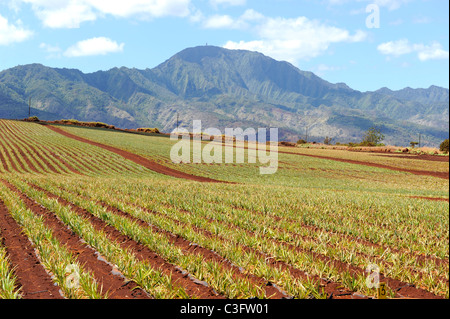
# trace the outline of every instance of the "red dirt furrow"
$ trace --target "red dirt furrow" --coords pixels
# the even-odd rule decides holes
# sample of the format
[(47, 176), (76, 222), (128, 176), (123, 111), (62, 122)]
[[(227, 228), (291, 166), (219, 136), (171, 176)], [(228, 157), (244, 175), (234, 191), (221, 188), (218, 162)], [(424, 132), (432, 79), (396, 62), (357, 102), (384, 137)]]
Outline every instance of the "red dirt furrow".
[[(384, 250), (390, 249), (389, 250), (395, 253), (405, 253), (405, 251), (392, 247), (388, 247), (381, 244), (371, 242), (360, 237), (357, 237), (342, 233), (327, 230), (319, 227), (301, 223), (301, 227), (304, 227), (316, 231), (326, 232), (337, 236), (343, 238), (348, 239), (361, 244), (369, 247), (380, 248)], [(438, 265), (445, 264), (449, 264), (449, 259), (442, 259), (438, 257), (429, 255), (424, 255), (420, 253), (410, 252), (415, 255), (417, 261), (429, 260), (433, 261)], [(271, 217), (276, 221), (282, 221), (282, 220), (293, 223), (298, 223), (300, 221), (285, 217), (283, 218), (278, 216), (272, 215)], [(233, 209), (244, 211), (254, 214), (265, 216), (268, 216), (257, 211), (245, 209), (237, 206), (233, 206)]]
[(430, 155), (426, 154), (420, 154), (416, 155), (397, 155), (393, 156), (387, 155), (375, 155), (381, 157), (400, 158), (414, 160), (432, 161), (441, 162), (449, 162), (449, 156)]
[(49, 125), (45, 126), (53, 131), (70, 138), (92, 145), (96, 146), (117, 154), (140, 165), (158, 173), (174, 177), (190, 180), (201, 182), (228, 183), (227, 182), (221, 181), (216, 180), (204, 177), (192, 175), (184, 172), (178, 171), (155, 162), (133, 153), (126, 151), (117, 148), (92, 141), (69, 133), (59, 128)]
[[(26, 162), (29, 167), (35, 172), (39, 172), (38, 170), (31, 161), (22, 150), (22, 146), (25, 145), (29, 147), (28, 143), (24, 142), (19, 136), (17, 132), (12, 131), (8, 126), (5, 126), (5, 130), (11, 133), (8, 137), (8, 139), (12, 145), (16, 147), (22, 157)], [(46, 171), (45, 169), (40, 162), (36, 160), (35, 153), (33, 152), (28, 152), (28, 155), (31, 156), (38, 166), (44, 171)], [(19, 146), (18, 142), (23, 144)]]
[[(282, 233), (289, 235), (289, 237), (294, 238), (301, 240), (314, 241), (312, 242), (317, 243), (317, 239), (313, 237), (300, 235), (291, 231), (287, 231), (279, 227), (273, 226), (271, 228)], [(439, 259), (433, 256), (418, 255), (416, 261), (420, 262), (424, 260), (432, 260), (437, 265), (448, 264), (448, 260)], [(231, 227), (239, 229), (244, 230), (244, 229), (233, 224), (228, 222), (222, 221), (216, 221), (226, 225), (227, 227)], [(282, 244), (298, 250), (298, 247), (292, 245), (287, 242), (280, 241), (278, 238), (273, 240)], [(380, 265), (382, 264), (388, 266), (392, 266), (393, 262), (386, 262), (379, 258)], [(438, 280), (448, 285), (449, 280), (443, 277), (437, 277)], [(372, 257), (362, 252), (355, 252), (356, 256), (368, 257)], [(326, 244), (331, 248), (338, 249), (340, 247), (336, 244)], [(419, 278), (423, 278), (424, 274), (417, 271), (413, 270), (413, 272), (419, 274)], [(184, 212), (189, 213), (188, 210)], [(375, 245), (369, 245), (375, 247)], [(429, 257), (431, 258), (425, 258)]]
[(135, 241), (127, 236), (121, 234), (119, 230), (109, 225), (102, 220), (93, 215), (86, 210), (81, 208), (50, 192), (43, 189), (36, 185), (30, 185), (37, 189), (46, 193), (49, 198), (57, 199), (62, 205), (71, 206), (72, 210), (82, 217), (88, 219), (96, 230), (105, 232), (109, 235), (110, 239), (115, 241), (123, 248), (132, 251), (139, 260), (146, 261), (150, 263), (154, 268), (159, 270), (172, 277), (174, 286), (183, 287), (187, 293), (191, 296), (203, 299), (225, 299), (224, 297), (219, 295), (210, 287), (206, 286), (199, 282), (195, 282), (189, 278), (189, 274), (184, 273), (172, 264), (169, 263), (157, 254), (142, 244)]
[[(4, 170), (7, 172), (9, 171), (6, 161), (1, 151), (0, 152), (0, 162), (2, 165)], [(1, 144), (0, 145), (3, 148)]]
[(61, 299), (65, 298), (59, 293), (59, 287), (55, 285), (50, 276), (40, 262), (31, 243), (26, 236), (22, 233), (22, 229), (16, 222), (9, 213), (4, 203), (0, 200), (0, 222), (2, 241), (2, 245), (5, 246), (11, 263), (19, 285), (21, 289), (21, 294), (23, 299)]
[[(318, 259), (324, 261), (322, 262), (330, 263), (334, 266), (341, 272), (349, 271), (353, 275), (358, 275), (365, 274), (365, 270), (347, 263), (341, 261), (322, 254), (311, 251), (308, 251), (304, 249), (285, 242), (281, 242), (275, 239), (269, 239), (275, 245), (279, 244), (279, 245), (300, 253), (304, 253), (311, 254), (314, 259)], [(420, 288), (417, 288), (412, 285), (390, 277), (386, 277), (382, 274), (380, 274), (380, 281), (385, 283), (393, 290), (398, 292), (401, 289), (403, 289), (400, 296), (404, 297), (426, 299), (441, 299), (443, 298)], [(440, 278), (440, 281), (448, 284), (448, 280)], [(252, 233), (236, 226), (237, 229), (248, 232), (249, 234)]]
[(68, 163), (58, 155), (45, 146), (41, 145), (41, 147), (45, 150), (55, 159), (55, 163), (58, 164), (59, 168), (64, 171), (65, 171), (65, 168), (69, 169), (72, 172), (78, 175), (83, 175), (78, 170), (74, 168)]
[(6, 131), (7, 130), (12, 134), (13, 134), (16, 139), (25, 145), (31, 150), (30, 154), (35, 160), (37, 164), (41, 167), (43, 171), (47, 171), (47, 170), (37, 159), (39, 158), (47, 167), (49, 169), (54, 173), (58, 173), (58, 172), (47, 160), (47, 159), (40, 155), (37, 151), (35, 147), (20, 137), (18, 133), (14, 132), (12, 128), (5, 126)]
[[(14, 147), (16, 147), (22, 159), (25, 161), (27, 168), (26, 170), (29, 171), (31, 168), (31, 171), (38, 173), (39, 173), (39, 171), (34, 165), (31, 161), (21, 149), (17, 144), (14, 144)], [(21, 160), (20, 162), (22, 167), (23, 167), (22, 162)]]
[(279, 151), (279, 153), (302, 156), (330, 160), (347, 163), (367, 166), (380, 168), (409, 173), (417, 175), (428, 176), (436, 177), (444, 179), (449, 179), (449, 172), (442, 172), (424, 171), (407, 169), (395, 167), (387, 165), (353, 160), (344, 159), (332, 157), (316, 155), (295, 153), (283, 151)]
[[(9, 140), (9, 144), (10, 150), (17, 161), (18, 165), (19, 164), (23, 171), (28, 172), (32, 171), (37, 172), (37, 171), (34, 166), (19, 147), (18, 147), (16, 143), (8, 137), (4, 139), (7, 144)], [(25, 161), (25, 164), (22, 162)]]
[[(442, 297), (433, 294), (423, 289), (416, 288), (409, 284), (392, 278), (386, 277), (380, 274), (380, 281), (385, 283), (394, 291), (398, 292), (402, 289), (401, 297), (405, 297), (427, 299), (442, 299)], [(283, 246), (289, 247), (297, 252), (311, 254), (315, 259), (319, 259), (327, 263), (331, 263), (341, 272), (349, 271), (353, 275), (358, 275), (365, 274), (365, 270), (340, 261), (321, 254), (299, 248), (287, 243), (280, 242), (274, 239), (270, 239), (275, 245), (279, 244)], [(212, 234), (206, 230), (197, 227), (193, 225), (186, 225), (186, 227), (191, 227), (205, 234), (205, 236), (214, 236), (224, 241), (227, 240)], [(294, 272), (298, 270), (289, 265), (288, 265), (281, 261), (275, 261), (275, 264), (280, 265)], [(241, 245), (246, 250), (258, 253), (263, 255), (267, 258), (273, 259), (273, 257), (268, 256), (264, 253), (255, 250), (247, 246)], [(250, 231), (243, 229), (237, 226), (232, 225), (231, 227), (246, 232), (251, 235)], [(160, 213), (147, 210), (149, 213), (158, 214)], [(165, 216), (165, 217), (177, 222), (175, 219)], [(190, 215), (190, 211), (182, 211)]]
[(414, 196), (410, 196), (410, 198), (417, 199), (421, 199), (433, 201), (444, 201), (449, 202), (449, 198), (436, 198), (430, 197)]
[[(253, 253), (260, 257), (264, 258), (268, 264), (276, 268), (280, 268), (283, 270), (287, 271), (294, 277), (298, 279), (305, 280), (316, 280), (320, 282), (321, 287), (323, 287), (328, 296), (334, 296), (334, 299), (347, 299), (352, 297), (353, 293), (342, 287), (340, 283), (329, 281), (306, 273), (288, 264), (283, 261), (277, 260), (273, 257), (263, 252), (242, 244), (238, 244), (245, 252), (249, 253)], [(198, 227), (194, 225), (190, 224), (184, 226), (193, 228), (197, 232), (201, 233), (205, 236), (209, 238), (215, 238), (223, 242), (227, 242), (227, 239), (225, 239), (219, 235), (212, 234), (212, 233), (204, 229)], [(175, 219), (165, 216), (170, 219), (174, 222), (178, 224), (183, 224), (183, 223)], [(155, 214), (160, 214), (150, 210), (145, 209), (147, 212)]]
[[(4, 143), (3, 147), (5, 151), (6, 157), (7, 157), (9, 161), (13, 171), (19, 172), (19, 171), (15, 163), (12, 159), (11, 155), (10, 154), (10, 150), (7, 149), (5, 144)], [(1, 143), (2, 143), (1, 139), (0, 142)]]
[(145, 291), (140, 288), (132, 281), (127, 281), (118, 275), (116, 270), (109, 264), (99, 259), (99, 255), (93, 248), (82, 242), (76, 234), (68, 229), (66, 225), (61, 221), (52, 213), (31, 199), (21, 192), (14, 186), (7, 182), (3, 182), (6, 186), (18, 195), (18, 196), (33, 213), (44, 218), (44, 223), (52, 232), (55, 238), (67, 248), (85, 269), (93, 274), (99, 286), (102, 286), (102, 293), (108, 293), (108, 299), (149, 299)]
[(222, 265), (226, 269), (232, 271), (235, 278), (239, 278), (246, 279), (265, 290), (266, 296), (270, 297), (270, 299), (279, 299), (288, 297), (282, 293), (271, 284), (259, 277), (243, 274), (241, 270), (236, 266), (232, 264), (224, 258), (216, 253), (197, 244), (195, 244), (181, 237), (159, 228), (153, 225), (150, 225), (144, 221), (118, 209), (103, 203), (98, 203), (113, 213), (124, 217), (135, 222), (145, 228), (149, 228), (153, 231), (165, 235), (173, 246), (181, 248), (184, 251), (197, 255), (201, 255), (205, 261), (214, 261)]
[[(353, 293), (342, 287), (341, 284), (320, 278), (316, 276), (308, 275), (302, 271), (282, 261), (275, 260), (275, 258), (252, 248), (241, 244), (237, 244), (246, 252), (253, 253), (265, 259), (267, 263), (277, 268), (289, 271), (293, 277), (304, 280), (311, 280), (311, 279), (320, 281), (320, 285), (329, 296), (333, 296), (334, 299), (348, 299), (353, 298)], [(215, 238), (223, 242), (227, 242), (227, 240), (204, 229), (198, 227), (192, 224), (186, 224), (176, 219), (142, 207), (136, 206), (136, 208), (141, 209), (151, 214), (159, 215), (169, 219), (179, 225), (184, 225), (185, 227), (189, 227), (209, 238)], [(179, 237), (181, 236), (177, 235), (175, 236)]]
[[(202, 255), (205, 260), (215, 261), (220, 264), (226, 269), (232, 271), (235, 277), (249, 280), (257, 286), (262, 287), (265, 291), (267, 296), (269, 296), (274, 299), (284, 298), (287, 296), (271, 284), (259, 277), (247, 274), (243, 274), (241, 270), (235, 265), (216, 253), (208, 249), (193, 243), (179, 236), (157, 227), (153, 225), (150, 225), (144, 221), (107, 204), (99, 201), (98, 204), (103, 206), (109, 211), (113, 213), (124, 217), (135, 222), (145, 228), (150, 228), (155, 232), (160, 233), (166, 236), (173, 246), (180, 247), (184, 251), (198, 255)], [(45, 192), (45, 190), (35, 185), (29, 184), (37, 189)], [(94, 199), (83, 197), (87, 200), (92, 200)], [(77, 193), (76, 195), (83, 196)]]
[[(45, 157), (41, 156), (33, 146), (29, 145), (28, 146), (35, 155), (35, 158), (39, 158), (50, 171), (54, 173), (59, 173), (56, 169)], [(39, 161), (36, 161), (37, 163), (41, 165), (41, 167), (42, 167), (44, 171), (46, 171), (48, 170), (39, 163)]]
[[(193, 245), (190, 241), (178, 235), (176, 235), (152, 225), (148, 225), (145, 221), (139, 219), (106, 204), (99, 202), (102, 206), (115, 213), (123, 216), (138, 223), (144, 227), (149, 227), (156, 232), (163, 233), (176, 245), (188, 251), (202, 254), (207, 260), (212, 258), (214, 260), (229, 268), (230, 262), (214, 252), (197, 244)], [(246, 246), (240, 245), (245, 251), (255, 253), (270, 261), (271, 264), (289, 271), (294, 277), (306, 280), (313, 278), (321, 282), (329, 296), (334, 296), (335, 299), (347, 299), (352, 297), (352, 293), (339, 286), (340, 284), (325, 280), (320, 278), (307, 275), (303, 272), (283, 262), (279, 261), (274, 262), (272, 257), (260, 252)], [(192, 228), (210, 238), (216, 238), (225, 242), (226, 240), (219, 236), (213, 234), (208, 231), (191, 224), (187, 225), (182, 222), (175, 219), (151, 210), (142, 207), (136, 206), (136, 208), (144, 210), (150, 214), (159, 215), (168, 218), (178, 225), (184, 225)], [(251, 279), (265, 289), (267, 297), (273, 294), (275, 298), (284, 297), (277, 288), (273, 287), (271, 283), (265, 282), (262, 278), (251, 275), (246, 275), (246, 278)], [(234, 265), (230, 268), (241, 277), (239, 268)], [(191, 212), (184, 211), (188, 214)], [(41, 188), (37, 187), (38, 189), (42, 190)]]

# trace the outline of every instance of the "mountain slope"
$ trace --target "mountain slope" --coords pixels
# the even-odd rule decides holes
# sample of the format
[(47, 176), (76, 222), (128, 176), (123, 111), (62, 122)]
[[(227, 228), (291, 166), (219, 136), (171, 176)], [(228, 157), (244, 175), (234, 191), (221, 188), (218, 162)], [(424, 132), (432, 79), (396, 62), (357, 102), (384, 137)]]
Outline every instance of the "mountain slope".
[(435, 146), (448, 136), (448, 116), (449, 90), (433, 86), (428, 89), (407, 89), (395, 91), (384, 88), (374, 92), (359, 92), (343, 84), (332, 84), (309, 72), (302, 71), (287, 62), (280, 62), (256, 52), (226, 49), (210, 46), (202, 46), (183, 50), (153, 69), (138, 70), (125, 67), (85, 74), (78, 70), (49, 68), (38, 64), (20, 66), (0, 72), (0, 117), (11, 118), (23, 118), (28, 116), (28, 98), (32, 97), (33, 114), (45, 119), (64, 118), (106, 122), (123, 128), (158, 127), (167, 133), (176, 128), (177, 113), (182, 126), (192, 129), (192, 120), (201, 118), (204, 127), (217, 127), (223, 131), (226, 127), (279, 127), (282, 140), (295, 140), (303, 138), (307, 127), (312, 140), (322, 141), (325, 136), (333, 137), (333, 141), (346, 142), (360, 140), (363, 132), (373, 125), (381, 127), (386, 137), (386, 143), (401, 145), (407, 145), (421, 133), (426, 144)]

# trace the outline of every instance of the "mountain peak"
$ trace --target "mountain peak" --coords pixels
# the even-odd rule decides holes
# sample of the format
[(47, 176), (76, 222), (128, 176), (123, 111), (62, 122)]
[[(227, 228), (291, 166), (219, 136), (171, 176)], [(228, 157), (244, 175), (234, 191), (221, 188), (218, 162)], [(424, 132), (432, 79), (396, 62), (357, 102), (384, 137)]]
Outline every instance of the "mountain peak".
[(404, 89), (396, 92), (385, 88), (375, 92), (361, 92), (353, 90), (344, 83), (331, 84), (310, 72), (303, 71), (289, 63), (276, 60), (257, 52), (227, 49), (215, 46), (198, 46), (183, 50), (153, 69), (139, 70), (122, 67), (86, 74), (78, 70), (50, 68), (39, 64), (18, 67), (0, 72), (0, 117), (16, 118), (28, 116), (29, 96), (33, 98), (34, 107), (47, 114), (60, 118), (74, 118), (84, 121), (99, 121), (126, 128), (147, 127), (157, 127), (166, 132), (171, 131), (176, 123), (176, 113), (180, 113), (183, 125), (194, 119), (203, 119), (206, 124), (220, 129), (237, 125), (251, 127), (279, 127), (282, 138), (297, 139), (311, 123), (315, 123), (311, 133), (316, 136), (318, 141), (325, 136), (333, 136), (341, 142), (353, 141), (372, 125), (380, 125), (384, 130), (389, 142), (406, 145), (419, 130), (435, 144), (448, 134), (448, 91), (432, 85), (429, 89)]

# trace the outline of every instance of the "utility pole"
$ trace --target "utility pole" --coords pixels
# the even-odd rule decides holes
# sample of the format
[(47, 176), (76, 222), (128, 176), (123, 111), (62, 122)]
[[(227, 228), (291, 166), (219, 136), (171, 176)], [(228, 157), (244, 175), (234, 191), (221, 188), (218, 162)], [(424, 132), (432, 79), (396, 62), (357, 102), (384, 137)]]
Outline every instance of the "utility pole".
[(419, 149), (421, 146), (421, 133), (419, 133)]
[(306, 127), (306, 137), (305, 141), (308, 142), (308, 127)]
[(31, 115), (31, 96), (29, 99), (29, 116), (28, 116), (30, 119)]
[(179, 115), (177, 111), (177, 131), (178, 133), (179, 123)]
[(308, 136), (309, 130), (312, 125), (308, 125), (310, 126), (306, 126), (306, 142), (308, 142)]

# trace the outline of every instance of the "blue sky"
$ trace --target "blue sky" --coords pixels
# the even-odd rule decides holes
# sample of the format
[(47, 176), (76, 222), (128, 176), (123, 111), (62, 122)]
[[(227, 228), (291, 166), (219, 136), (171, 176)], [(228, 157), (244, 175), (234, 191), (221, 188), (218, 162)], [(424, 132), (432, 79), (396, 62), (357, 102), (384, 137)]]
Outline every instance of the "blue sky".
[(0, 70), (31, 63), (39, 63), (53, 67), (77, 68), (86, 73), (118, 67), (153, 68), (185, 48), (208, 44), (234, 49), (246, 49), (263, 53), (276, 59), (289, 61), (300, 69), (313, 72), (331, 83), (343, 82), (360, 91), (375, 90), (385, 86), (396, 90), (406, 87), (425, 88), (434, 85), (449, 88), (449, 1), (443, 0), (219, 0), (0, 0)]

